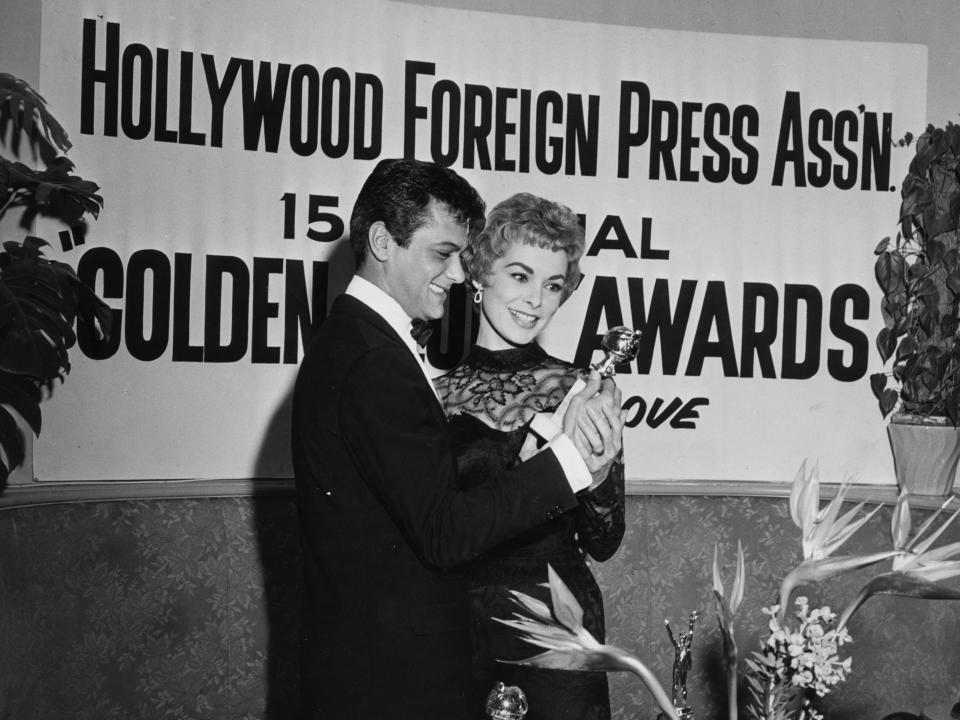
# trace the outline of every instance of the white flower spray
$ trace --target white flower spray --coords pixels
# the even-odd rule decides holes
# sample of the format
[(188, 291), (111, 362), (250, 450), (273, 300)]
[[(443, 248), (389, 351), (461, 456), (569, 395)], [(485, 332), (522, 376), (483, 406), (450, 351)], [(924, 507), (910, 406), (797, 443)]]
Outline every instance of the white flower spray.
[(810, 705), (807, 690), (822, 698), (846, 678), (851, 669), (851, 658), (840, 658), (840, 648), (852, 641), (846, 629), (836, 627), (837, 615), (827, 606), (811, 609), (806, 596), (799, 596), (794, 601), (796, 608), (793, 618), (781, 624), (779, 606), (765, 607), (762, 612), (769, 616), (769, 634), (762, 642), (761, 650), (753, 653), (753, 659), (746, 661), (751, 671), (749, 680), (752, 716), (758, 718), (774, 718), (790, 716), (813, 719), (821, 717)]

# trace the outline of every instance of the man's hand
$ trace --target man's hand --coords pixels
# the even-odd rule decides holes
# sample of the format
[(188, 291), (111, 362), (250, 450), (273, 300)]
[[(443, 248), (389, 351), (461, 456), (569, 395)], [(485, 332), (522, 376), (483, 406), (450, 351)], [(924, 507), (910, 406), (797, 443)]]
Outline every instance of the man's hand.
[(611, 463), (622, 451), (622, 432), (625, 413), (621, 409), (622, 398), (620, 390), (610, 377), (601, 381), (599, 374), (592, 371), (584, 389), (572, 398), (563, 420), (563, 431), (571, 439), (584, 460), (594, 480), (589, 489), (594, 489), (606, 479)]

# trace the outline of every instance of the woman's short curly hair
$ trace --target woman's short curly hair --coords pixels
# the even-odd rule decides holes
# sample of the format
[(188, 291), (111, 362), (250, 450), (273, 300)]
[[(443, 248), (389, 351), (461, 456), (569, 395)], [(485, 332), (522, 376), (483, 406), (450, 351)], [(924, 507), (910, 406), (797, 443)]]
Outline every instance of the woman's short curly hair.
[(483, 230), (471, 239), (461, 256), (463, 265), (469, 280), (483, 284), (495, 261), (506, 254), (511, 244), (518, 242), (565, 253), (568, 261), (563, 293), (563, 301), (567, 299), (578, 286), (582, 275), (579, 268), (579, 261), (585, 250), (585, 234), (576, 214), (567, 206), (527, 193), (517, 193), (493, 207), (489, 213)]

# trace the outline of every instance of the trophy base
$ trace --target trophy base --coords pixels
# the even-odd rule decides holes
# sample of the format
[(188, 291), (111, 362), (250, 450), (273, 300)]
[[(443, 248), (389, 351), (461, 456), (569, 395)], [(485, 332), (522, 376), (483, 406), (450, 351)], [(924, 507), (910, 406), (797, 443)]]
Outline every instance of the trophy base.
[[(694, 715), (693, 713), (693, 709), (688, 707), (684, 707), (682, 708), (675, 708), (675, 713), (678, 720), (693, 720)], [(661, 711), (657, 716), (657, 720), (667, 720), (667, 716)]]

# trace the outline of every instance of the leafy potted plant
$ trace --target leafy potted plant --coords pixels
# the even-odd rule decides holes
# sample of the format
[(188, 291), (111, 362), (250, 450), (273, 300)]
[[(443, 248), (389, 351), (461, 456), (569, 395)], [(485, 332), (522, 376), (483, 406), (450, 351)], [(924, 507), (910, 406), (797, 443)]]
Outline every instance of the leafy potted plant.
[[(25, 450), (23, 422), (38, 436), (41, 429), (40, 402), (58, 378), (62, 381), (70, 369), (68, 351), (76, 342), (75, 325), (83, 325), (97, 336), (108, 335), (112, 312), (67, 264), (44, 257), (42, 249), (47, 243), (39, 238), (27, 235), (22, 241), (4, 240), (0, 252), (0, 489), (4, 488), (10, 471), (23, 462)], [(96, 217), (103, 203), (96, 184), (71, 174), (73, 163), (62, 155), (71, 147), (65, 131), (46, 107), (45, 100), (24, 81), (0, 72), (0, 143), (15, 156), (19, 156), (23, 137), (35, 163), (44, 166), (40, 170), (0, 155), (0, 220), (13, 208), (23, 208), (19, 226), (26, 228), (40, 215), (52, 217), (71, 227), (82, 226), (85, 214)]]
[[(960, 297), (960, 251), (958, 247), (958, 221), (960, 217), (960, 182), (957, 175), (960, 156), (960, 126), (949, 122), (944, 129), (931, 126), (915, 140), (915, 153), (902, 186), (900, 228), (894, 240), (885, 237), (876, 248), (875, 276), (884, 294), (881, 308), (885, 324), (876, 337), (877, 347), (884, 362), (892, 362), (890, 371), (871, 374), (871, 385), (884, 417), (892, 415), (888, 428), (900, 487), (916, 494), (939, 495), (950, 493), (960, 454), (960, 346), (958, 340)], [(912, 139), (909, 135), (899, 144), (909, 146)]]

